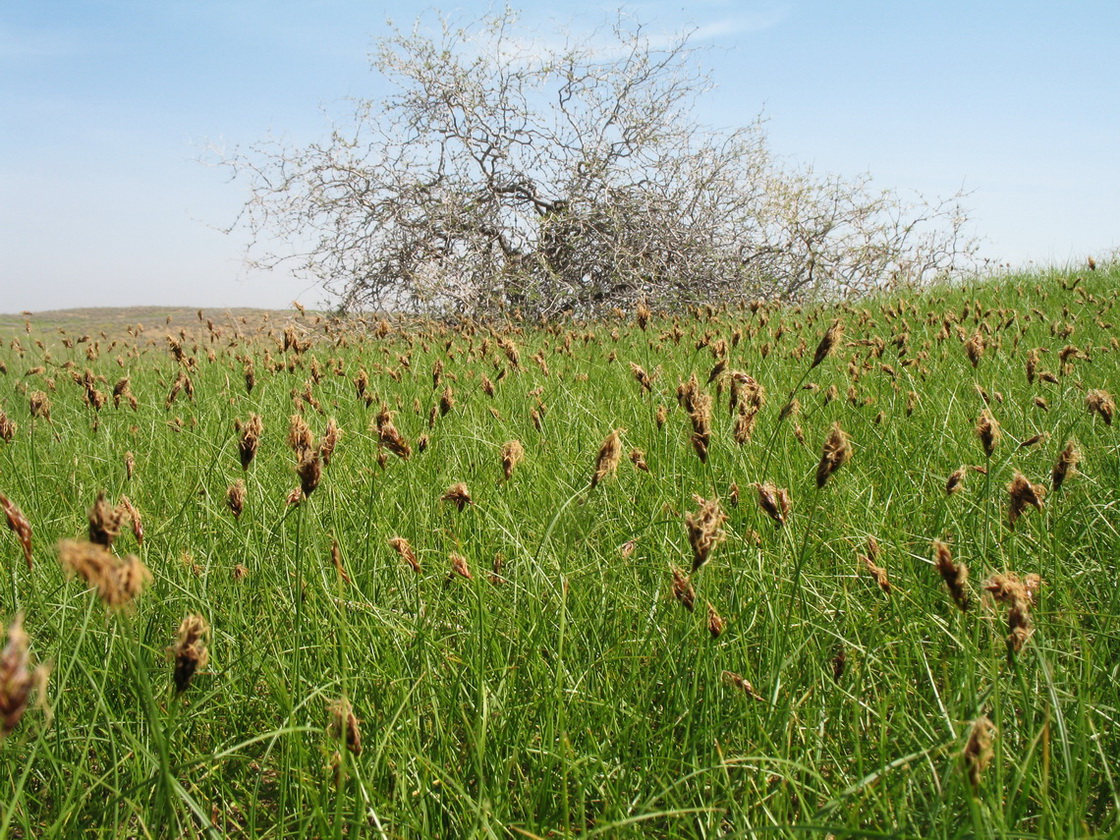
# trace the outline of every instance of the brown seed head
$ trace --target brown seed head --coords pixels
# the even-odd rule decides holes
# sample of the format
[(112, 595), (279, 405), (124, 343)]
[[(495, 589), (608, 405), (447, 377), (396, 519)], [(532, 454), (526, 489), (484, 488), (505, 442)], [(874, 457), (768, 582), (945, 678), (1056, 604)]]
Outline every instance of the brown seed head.
[(728, 671), (723, 671), (722, 674), (724, 681), (734, 688), (742, 692), (752, 699), (757, 701), (764, 702), (764, 698), (759, 694), (755, 690), (750, 682), (739, 674)]
[(235, 518), (239, 518), (243, 511), (246, 497), (246, 486), (243, 480), (238, 479), (228, 488), (226, 501)]
[(672, 590), (673, 596), (687, 611), (691, 612), (694, 610), (696, 594), (688, 576), (675, 567), (672, 567), (673, 585)]
[(1106, 425), (1111, 425), (1115, 410), (1115, 403), (1110, 394), (1106, 391), (1098, 389), (1087, 391), (1086, 398), (1086, 405), (1089, 412), (1098, 414)]
[(652, 316), (652, 312), (644, 302), (640, 302), (635, 311), (635, 318), (639, 328), (645, 331), (647, 328), (649, 320)]
[(324, 434), (320, 441), (318, 450), (325, 467), (329, 466), (335, 449), (342, 436), (342, 431), (336, 421), (332, 416), (328, 421)]
[(340, 579), (345, 583), (349, 584), (351, 580), (343, 565), (340, 549), (337, 540), (332, 539), (331, 550), (331, 561)]
[(417, 573), (421, 572), (421, 568), (414, 551), (407, 539), (400, 537), (391, 537), (388, 542), (389, 546), (394, 549), (407, 564)]
[(1046, 490), (1044, 486), (1037, 484), (1033, 484), (1023, 475), (1016, 471), (1007, 487), (1010, 496), (1009, 517), (1009, 526), (1013, 528), (1018, 518), (1026, 509), (1028, 505), (1036, 508), (1036, 510), (1041, 511)]
[(685, 522), (693, 555), (692, 574), (707, 562), (713, 549), (725, 539), (726, 535), (721, 526), (728, 519), (717, 501), (710, 501), (697, 497), (700, 506), (698, 510), (685, 516)]
[(733, 438), (737, 445), (742, 446), (750, 442), (759, 413), (759, 409), (745, 404), (740, 404), (736, 416), (733, 429)]
[(362, 750), (359, 726), (361, 722), (354, 713), (351, 703), (345, 699), (339, 699), (331, 702), (328, 707), (329, 723), (326, 731), (330, 737), (340, 740), (344, 740), (348, 750), (356, 756), (361, 754)]
[(101, 601), (110, 608), (120, 608), (128, 605), (152, 579), (151, 574), (139, 559), (132, 555), (119, 560), (102, 546), (91, 542), (64, 540), (59, 545), (60, 562), (71, 576), (78, 575), (90, 586), (95, 589)]
[(174, 660), (173, 678), (177, 694), (186, 690), (197, 671), (207, 665), (209, 656), (206, 644), (210, 633), (209, 625), (200, 614), (188, 614), (179, 625), (176, 643), (167, 649)]
[(760, 508), (775, 522), (776, 527), (780, 527), (785, 524), (787, 516), (791, 508), (791, 502), (788, 492), (784, 487), (780, 489), (771, 483), (755, 484), (759, 499)]
[(1081, 455), (1075, 442), (1070, 439), (1060, 454), (1052, 470), (1052, 488), (1055, 492), (1060, 489), (1066, 479), (1076, 474)]
[(706, 464), (711, 435), (711, 412), (712, 400), (709, 394), (699, 394), (694, 401), (694, 410), (688, 414), (694, 430), (690, 440), (696, 453), (702, 462)]
[(468, 505), (473, 502), (466, 484), (461, 481), (450, 486), (446, 492), (441, 497), (439, 500), (454, 503), (460, 512)]
[(795, 417), (800, 415), (801, 410), (800, 401), (795, 397), (789, 400), (782, 408), (779, 414), (779, 423), (790, 417)]
[(716, 639), (720, 637), (726, 628), (726, 621), (721, 617), (712, 604), (708, 601), (707, 605), (708, 613), (708, 630), (712, 638)]
[(841, 320), (836, 318), (830, 326), (818, 345), (810, 369), (812, 369), (819, 365), (830, 354), (831, 354), (842, 338), (844, 329)]
[(1001, 438), (1000, 426), (986, 407), (980, 414), (974, 431), (981, 443), (986, 455), (991, 458)]
[(850, 460), (852, 452), (849, 439), (847, 435), (840, 426), (838, 422), (834, 422), (824, 446), (821, 460), (818, 465), (817, 474), (817, 488), (823, 488), (832, 474)]
[(615, 471), (621, 459), (621, 434), (624, 429), (616, 429), (609, 434), (602, 444), (597, 457), (595, 471), (591, 480), (591, 488), (595, 487), (608, 475)]
[(439, 408), (440, 416), (444, 416), (452, 410), (455, 404), (453, 391), (449, 383), (445, 388), (440, 397)]
[(652, 380), (648, 373), (639, 365), (633, 362), (629, 362), (634, 379), (639, 383), (643, 391), (648, 392), (652, 390)]
[(834, 681), (837, 682), (842, 678), (846, 669), (846, 653), (843, 646), (838, 646), (837, 651), (831, 661)]
[(645, 459), (645, 454), (643, 450), (634, 447), (629, 454), (629, 458), (636, 469), (643, 472), (650, 472), (649, 467)]
[(380, 445), (385, 447), (396, 456), (403, 460), (408, 460), (412, 453), (411, 447), (392, 422), (391, 415), (384, 406), (376, 421), (376, 427)]
[(974, 789), (979, 787), (983, 773), (993, 756), (992, 741), (996, 728), (987, 716), (981, 716), (972, 722), (962, 759), (971, 784)]
[(997, 602), (1005, 604), (1011, 604), (1015, 602), (1029, 599), (1025, 585), (1014, 572), (993, 574), (983, 585), (984, 590), (990, 593)]
[(123, 519), (123, 512), (119, 509), (109, 505), (104, 492), (99, 492), (94, 504), (88, 514), (90, 542), (109, 548), (119, 534)]
[(298, 414), (293, 414), (290, 419), (288, 439), (288, 444), (298, 459), (302, 460), (306, 454), (314, 448), (314, 444), (312, 432), (303, 417)]
[(973, 367), (977, 367), (986, 347), (983, 334), (978, 329), (965, 343), (965, 349), (968, 357)]
[(322, 474), (322, 463), (319, 451), (314, 449), (308, 449), (304, 451), (297, 469), (297, 474), (300, 480), (301, 491), (305, 497), (309, 497), (319, 484)]
[(127, 518), (131, 525), (132, 531), (138, 545), (142, 545), (144, 540), (144, 530), (140, 512), (132, 502), (127, 495), (122, 495), (119, 500), (117, 509), (117, 513), (122, 519)]
[(687, 381), (679, 383), (676, 393), (678, 405), (684, 409), (686, 413), (692, 413), (696, 407), (695, 401), (702, 393), (699, 383), (694, 372)]
[(0, 655), (0, 740), (7, 736), (18, 724), (27, 708), (32, 689), (38, 686), (42, 698), (47, 672), (43, 665), (31, 671), (28, 651), (29, 637), (23, 629), (23, 614), (18, 612), (7, 629), (7, 643)]
[(4, 440), (6, 443), (10, 443), (19, 427), (12, 421), (8, 417), (4, 411), (0, 409), (0, 439)]
[(512, 477), (514, 469), (524, 458), (524, 448), (519, 440), (511, 440), (503, 444), (501, 448), (501, 460), (504, 477), (508, 480)]
[(872, 535), (868, 540), (866, 553), (861, 556), (861, 560), (882, 591), (887, 594), (891, 593), (892, 587), (885, 569), (876, 563), (880, 554), (880, 549), (876, 539)]
[(962, 611), (967, 611), (970, 602), (967, 590), (968, 568), (963, 562), (954, 562), (949, 546), (939, 540), (933, 540), (933, 544), (935, 566), (942, 577), (954, 601)]
[(467, 579), (473, 579), (473, 576), (469, 568), (467, 559), (459, 553), (451, 552), (450, 557), (452, 568), (452, 573)]
[(945, 489), (947, 495), (951, 495), (957, 492), (961, 487), (964, 478), (967, 473), (968, 467), (963, 465), (952, 473), (947, 480)]
[(4, 510), (9, 528), (14, 532), (22, 548), (28, 569), (32, 569), (32, 528), (30, 522), (17, 505), (8, 499), (4, 494), (0, 493), (0, 506)]
[(28, 395), (30, 412), (33, 418), (41, 418), (51, 423), (51, 404), (49, 399), (43, 391), (35, 390)]

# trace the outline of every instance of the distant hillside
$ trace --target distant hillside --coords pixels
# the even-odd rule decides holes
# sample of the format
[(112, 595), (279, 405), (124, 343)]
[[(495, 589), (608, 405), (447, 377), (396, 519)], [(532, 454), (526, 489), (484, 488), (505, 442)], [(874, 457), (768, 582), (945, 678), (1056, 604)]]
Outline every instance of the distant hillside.
[[(133, 307), (101, 307), (54, 310), (29, 313), (0, 314), (0, 336), (6, 340), (25, 332), (25, 325), (29, 320), (40, 333), (51, 330), (65, 331), (68, 335), (78, 336), (85, 335), (98, 336), (103, 332), (110, 337), (122, 336), (131, 327), (142, 326), (145, 331), (173, 329), (185, 329), (189, 332), (209, 321), (224, 328), (236, 324), (252, 329), (267, 321), (283, 323), (291, 319), (303, 317), (295, 310), (274, 310), (247, 308), (202, 308), (137, 306)], [(314, 317), (315, 313), (308, 311), (305, 317)]]

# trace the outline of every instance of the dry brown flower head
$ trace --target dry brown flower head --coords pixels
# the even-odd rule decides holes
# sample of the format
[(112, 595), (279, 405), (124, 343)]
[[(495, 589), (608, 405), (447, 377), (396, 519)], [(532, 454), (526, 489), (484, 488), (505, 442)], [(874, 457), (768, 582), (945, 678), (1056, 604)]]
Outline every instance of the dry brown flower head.
[(303, 417), (298, 414), (294, 414), (290, 417), (288, 440), (288, 444), (298, 459), (302, 460), (307, 452), (313, 451), (314, 445), (312, 432)]
[(339, 577), (344, 583), (349, 584), (351, 580), (343, 565), (340, 549), (337, 540), (332, 539), (330, 554), (332, 563)]
[(949, 546), (940, 540), (934, 540), (932, 544), (934, 555), (935, 566), (942, 577), (954, 601), (962, 611), (968, 611), (970, 600), (967, 591), (968, 567), (962, 562), (954, 562)]
[(466, 579), (473, 579), (466, 557), (453, 551), (450, 555), (452, 574), (456, 574)]
[(880, 554), (880, 547), (875, 537), (869, 536), (866, 551), (861, 557), (863, 563), (882, 591), (887, 594), (891, 594), (892, 586), (885, 568), (876, 564)]
[(1038, 484), (1033, 484), (1023, 475), (1016, 470), (1007, 488), (1010, 498), (1008, 521), (1010, 527), (1014, 528), (1016, 521), (1029, 505), (1041, 512), (1046, 490), (1045, 486)]
[(1089, 412), (1098, 414), (1106, 425), (1111, 425), (1113, 417), (1115, 413), (1115, 403), (1109, 392), (1099, 389), (1094, 389), (1087, 392), (1086, 397), (1086, 406)]
[(678, 601), (687, 611), (691, 612), (694, 610), (696, 594), (688, 576), (676, 567), (672, 567), (671, 571), (673, 578), (672, 592), (674, 599)]
[(973, 789), (979, 788), (983, 773), (993, 757), (992, 740), (996, 731), (995, 727), (987, 716), (982, 715), (972, 722), (962, 757), (963, 762)]
[(752, 699), (757, 701), (764, 702), (764, 698), (756, 692), (753, 686), (747, 679), (736, 673), (726, 670), (722, 672), (722, 677), (729, 685), (745, 694)]
[(32, 568), (33, 561), (32, 554), (32, 527), (30, 522), (17, 505), (7, 498), (4, 494), (0, 493), (0, 506), (4, 510), (9, 528), (14, 532), (22, 548), (28, 569)]
[(708, 601), (707, 605), (708, 615), (708, 631), (713, 639), (717, 639), (722, 635), (726, 628), (726, 622), (720, 615), (712, 604)]
[(637, 470), (648, 473), (650, 470), (645, 458), (645, 454), (643, 450), (635, 448), (630, 451), (629, 456), (630, 461)]
[(453, 503), (460, 512), (468, 505), (472, 503), (472, 499), (466, 484), (461, 481), (450, 486), (446, 492), (440, 498), (441, 501)]
[(408, 540), (402, 537), (396, 536), (388, 540), (389, 546), (396, 551), (401, 558), (417, 573), (421, 573), (421, 567), (418, 561), (415, 553)]
[(201, 615), (191, 613), (187, 615), (180, 624), (175, 644), (168, 648), (169, 653), (174, 660), (173, 680), (178, 694), (186, 690), (197, 671), (206, 666), (209, 660), (208, 649), (206, 645), (210, 632), (209, 625)]
[(989, 410), (985, 408), (980, 414), (974, 431), (981, 443), (985, 453), (989, 458), (993, 455), (1002, 435), (999, 425)]
[(332, 416), (328, 421), (324, 434), (319, 443), (318, 451), (321, 457), (324, 466), (329, 467), (335, 449), (343, 434), (335, 419)]
[(88, 516), (89, 525), (88, 529), (90, 542), (109, 548), (119, 534), (125, 512), (110, 505), (107, 500), (104, 492), (99, 492), (93, 506), (90, 510)]
[(832, 323), (819, 343), (814, 355), (813, 361), (810, 367), (812, 369), (819, 365), (827, 356), (831, 354), (842, 338), (844, 330), (841, 320), (837, 318)]
[(51, 422), (51, 404), (47, 395), (43, 391), (37, 390), (30, 393), (28, 397), (30, 412), (33, 418), (39, 418), (43, 419), (49, 423)]
[(825, 443), (817, 471), (816, 479), (818, 488), (823, 488), (832, 474), (850, 460), (852, 452), (849, 438), (840, 426), (838, 422), (834, 422)]
[(383, 407), (376, 420), (376, 429), (380, 445), (385, 447), (396, 456), (403, 460), (408, 460), (412, 453), (411, 447), (395, 426), (387, 409)]
[(235, 518), (239, 518), (243, 511), (246, 498), (246, 486), (244, 481), (239, 479), (228, 487), (226, 501)]
[(355, 756), (361, 755), (362, 750), (359, 726), (361, 722), (354, 713), (352, 704), (345, 698), (332, 701), (328, 706), (328, 712), (329, 720), (327, 730), (328, 735), (333, 738), (344, 741), (348, 750)]
[(1070, 439), (1060, 454), (1052, 470), (1052, 489), (1055, 491), (1059, 490), (1067, 478), (1076, 475), (1081, 456), (1079, 449), (1074, 441)]
[(717, 500), (711, 501), (696, 497), (699, 507), (697, 511), (685, 515), (685, 521), (689, 542), (693, 552), (692, 574), (707, 562), (713, 549), (725, 539), (726, 535), (721, 526), (728, 520)]
[(18, 426), (10, 419), (2, 409), (0, 409), (0, 440), (10, 443), (18, 430)]
[[(1022, 580), (1013, 572), (993, 574), (983, 587), (998, 602), (1008, 606), (1008, 633), (1006, 642), (1009, 660), (1019, 653), (1033, 632), (1033, 628), (1030, 616), (1030, 609), (1034, 601), (1034, 595), (1041, 583), (1041, 577), (1036, 574), (1028, 576), (1027, 580)], [(1028, 589), (1028, 580), (1031, 585)]]
[(38, 688), (41, 699), (45, 698), (47, 667), (42, 665), (32, 670), (28, 651), (29, 638), (23, 627), (23, 614), (18, 612), (7, 629), (7, 643), (0, 655), (0, 740), (7, 736), (18, 724), (27, 708), (32, 690)]
[(501, 446), (501, 459), (503, 474), (506, 480), (510, 479), (516, 466), (524, 459), (524, 449), (520, 441), (515, 439), (508, 441)]
[(630, 362), (631, 371), (634, 378), (639, 384), (644, 392), (648, 392), (652, 390), (652, 379), (648, 373), (641, 366), (634, 362)]
[(133, 555), (117, 558), (101, 545), (74, 540), (64, 540), (59, 545), (60, 561), (69, 574), (79, 576), (90, 586), (95, 589), (101, 601), (111, 608), (122, 608), (131, 603), (152, 579), (151, 574), (141, 561)]
[(980, 360), (986, 348), (984, 337), (979, 328), (965, 343), (965, 349), (970, 362), (975, 369), (978, 365)]
[(967, 473), (968, 467), (962, 466), (950, 474), (945, 487), (946, 495), (952, 495), (960, 490), (963, 480)]
[(615, 429), (607, 437), (601, 446), (597, 457), (595, 470), (591, 480), (591, 488), (595, 487), (607, 476), (615, 471), (621, 459), (621, 434), (625, 429)]
[(309, 497), (319, 484), (322, 474), (322, 463), (319, 451), (315, 449), (308, 449), (303, 452), (297, 468), (297, 474), (300, 480), (300, 487), (304, 497)]
[(755, 487), (758, 493), (760, 507), (775, 523), (776, 527), (780, 527), (785, 524), (788, 514), (791, 508), (791, 502), (788, 492), (785, 488), (777, 488), (773, 483), (756, 483)]
[(117, 511), (122, 520), (126, 517), (131, 525), (131, 529), (138, 545), (142, 546), (144, 539), (144, 529), (141, 516), (139, 511), (127, 495), (122, 495), (118, 502)]

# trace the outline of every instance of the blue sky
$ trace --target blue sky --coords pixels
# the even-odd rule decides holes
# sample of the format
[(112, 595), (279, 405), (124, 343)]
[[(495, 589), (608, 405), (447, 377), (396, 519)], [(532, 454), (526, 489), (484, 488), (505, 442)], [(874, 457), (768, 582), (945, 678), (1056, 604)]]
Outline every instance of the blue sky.
[[(345, 115), (347, 96), (377, 96), (385, 90), (368, 66), (368, 55), (389, 17), (404, 27), (431, 5), (333, 0), (0, 0), (0, 312), (100, 305), (285, 306), (295, 297), (310, 307), (324, 301), (317, 289), (283, 272), (250, 272), (242, 266), (245, 236), (222, 234), (247, 196), (222, 170), (199, 162), (211, 147), (232, 151), (272, 134), (298, 144), (324, 137), (328, 114)], [(985, 255), (1014, 264), (1082, 264), (1090, 253), (1100, 258), (1120, 246), (1120, 3), (869, 0), (701, 0), (692, 3), (642, 2), (623, 6), (656, 34), (694, 26), (716, 88), (697, 107), (700, 121), (725, 126), (747, 123), (763, 112), (773, 150), (791, 161), (851, 177), (868, 171), (879, 186), (937, 196), (964, 190)], [(608, 18), (617, 3), (515, 3), (525, 24), (543, 36), (562, 25), (578, 32)], [(439, 6), (465, 21), (491, 10), (490, 2), (463, 2)]]

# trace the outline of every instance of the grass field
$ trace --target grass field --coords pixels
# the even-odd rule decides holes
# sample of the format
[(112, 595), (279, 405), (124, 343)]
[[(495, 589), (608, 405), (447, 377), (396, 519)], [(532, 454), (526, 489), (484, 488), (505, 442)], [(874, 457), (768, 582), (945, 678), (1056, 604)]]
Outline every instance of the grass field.
[(1112, 394), (1120, 394), (1118, 268), (1015, 278), (834, 306), (627, 315), (605, 323), (508, 326), (338, 323), (305, 312), (251, 322), (180, 313), (109, 331), (50, 318), (8, 319), (0, 355), (0, 486), (13, 530), (0, 529), (0, 624), (16, 627), (0, 662), (1, 837), (104, 837), (1107, 837), (1120, 830), (1120, 586), (1120, 448)]

